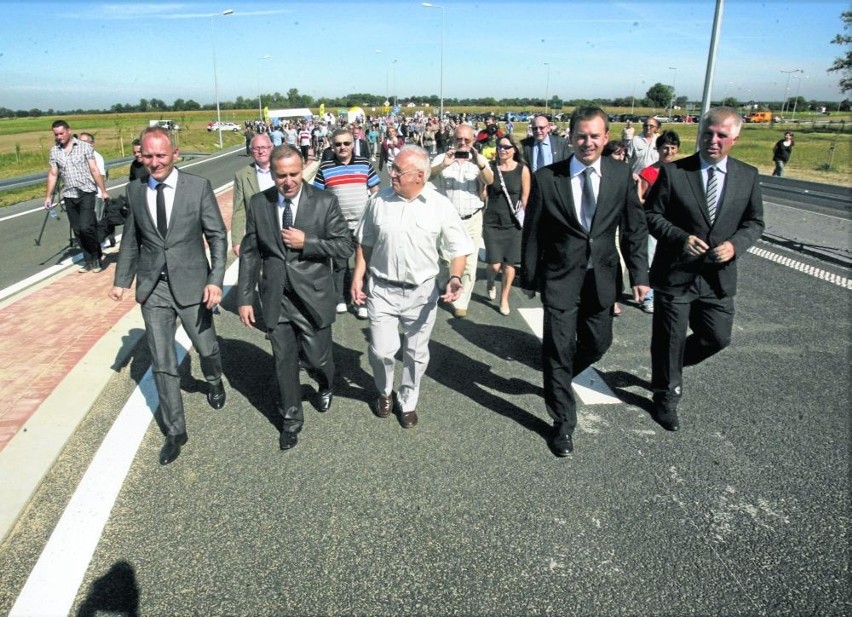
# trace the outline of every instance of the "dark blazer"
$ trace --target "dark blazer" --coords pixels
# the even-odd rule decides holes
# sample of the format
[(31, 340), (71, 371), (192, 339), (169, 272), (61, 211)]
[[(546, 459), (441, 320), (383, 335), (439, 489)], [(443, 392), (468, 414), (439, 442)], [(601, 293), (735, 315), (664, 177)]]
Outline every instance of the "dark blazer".
[[(552, 162), (554, 163), (568, 159), (573, 152), (573, 148), (568, 140), (554, 134), (549, 135), (551, 152), (553, 158)], [(532, 171), (533, 163), (534, 149), (536, 141), (534, 137), (527, 137), (520, 141), (523, 148), (523, 154)]]
[(268, 327), (274, 327), (278, 322), (285, 282), (300, 299), (313, 325), (318, 329), (331, 325), (335, 319), (335, 308), (337, 301), (330, 262), (332, 258), (348, 259), (354, 253), (354, 240), (339, 207), (337, 198), (329, 192), (318, 190), (303, 182), (294, 227), (305, 232), (305, 244), (302, 250), (288, 249), (281, 238), (281, 222), (277, 210), (278, 192), (276, 186), (254, 195), (247, 212), (246, 233), (241, 244), (238, 286), (240, 306), (251, 305), (256, 285), (256, 272), (261, 271), (260, 290), (264, 321)]
[(239, 245), (245, 233), (246, 223), (246, 214), (251, 198), (260, 191), (257, 179), (257, 163), (252, 164), (236, 172), (234, 180), (234, 186), (232, 203), (233, 209), (231, 224), (231, 245)]
[[(654, 289), (679, 296), (690, 286), (697, 276), (702, 276), (719, 297), (735, 295), (737, 280), (737, 261), (760, 237), (764, 229), (762, 197), (756, 168), (729, 157), (722, 199), (718, 206), (716, 221), (711, 227), (700, 168), (701, 164), (700, 155), (695, 155), (664, 165), (645, 202), (645, 207), (649, 231), (658, 241), (651, 272), (651, 282)], [(683, 251), (689, 234), (703, 239), (711, 248), (730, 240), (735, 249), (735, 258), (723, 264), (706, 261), (704, 257), (689, 257)]]
[(540, 169), (534, 175), (523, 228), (521, 287), (539, 291), (544, 305), (563, 310), (576, 305), (586, 274), (588, 262), (593, 263), (599, 306), (611, 306), (616, 300), (619, 263), (615, 237), (616, 227), (620, 227), (623, 240), (627, 242), (629, 253), (625, 256), (633, 285), (647, 285), (647, 229), (642, 208), (631, 180), (630, 169), (623, 163), (604, 157), (601, 161), (601, 180), (596, 209), (590, 232), (586, 232), (576, 216), (570, 180), (570, 158)]
[[(218, 204), (208, 180), (179, 170), (172, 213), (165, 239), (161, 235), (147, 205), (147, 186), (142, 180), (136, 180), (127, 185), (126, 194), (129, 212), (124, 228), (114, 282), (117, 287), (129, 288), (136, 277), (136, 300), (143, 304), (157, 284), (161, 272), (165, 270), (169, 277), (171, 290), (176, 302), (185, 306), (201, 303), (204, 287), (209, 284), (222, 288), (226, 264), (227, 248), (227, 233)], [(205, 239), (210, 251), (209, 263), (206, 253)]]

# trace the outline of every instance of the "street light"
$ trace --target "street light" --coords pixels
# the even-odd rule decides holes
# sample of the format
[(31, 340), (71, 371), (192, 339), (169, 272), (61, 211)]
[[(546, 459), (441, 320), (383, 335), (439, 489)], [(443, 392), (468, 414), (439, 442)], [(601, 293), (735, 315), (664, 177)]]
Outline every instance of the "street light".
[(803, 69), (793, 69), (791, 70), (781, 70), (780, 72), (787, 74), (787, 80), (785, 89), (784, 100), (782, 104), (781, 114), (788, 108), (787, 101), (788, 103), (788, 96), (790, 81), (792, 74), (797, 73), (803, 73)]
[[(220, 102), (219, 100), (217, 71), (216, 52), (215, 35), (213, 18), (219, 15), (218, 13), (209, 16), (210, 20), (211, 36), (213, 55), (214, 91), (217, 115), (217, 126), (219, 147), (221, 151), (223, 147), (221, 124)], [(230, 15), (234, 13), (230, 8), (221, 13), (222, 16)]]
[[(260, 86), (260, 77), (262, 72), (259, 68), (258, 73), (258, 89), (259, 97), (258, 95), (259, 118), (262, 123), (264, 119), (262, 108), (262, 98)], [(271, 56), (267, 54), (259, 58), (259, 61), (267, 60), (271, 59)]]
[[(635, 91), (638, 80), (644, 78), (643, 74), (634, 77), (633, 87), (631, 99), (631, 116), (634, 115), (635, 107)], [(644, 83), (644, 79), (643, 81), (642, 83)]]
[(426, 2), (421, 3), (421, 5), (426, 8), (433, 8), (441, 10), (441, 36), (440, 59), (440, 110), (439, 119), (443, 119), (444, 109), (444, 101), (443, 88), (444, 70), (443, 66), (444, 60), (444, 8), (445, 7)]
[(667, 69), (674, 71), (673, 76), (673, 82), (672, 87), (673, 91), (669, 107), (669, 111), (667, 111), (667, 115), (671, 115), (670, 114), (674, 107), (675, 98), (676, 94), (676, 87), (677, 67), (671, 67), (671, 66)]
[(550, 64), (551, 63), (547, 62), (542, 63), (547, 67), (546, 85), (545, 94), (545, 116), (547, 115), (548, 109), (549, 84), (550, 74)]
[(794, 101), (794, 106), (792, 114), (792, 120), (795, 121), (795, 117), (797, 106), (801, 84), (802, 80), (808, 78), (808, 76), (803, 75), (801, 76), (796, 76), (797, 80), (797, 84), (796, 93)]

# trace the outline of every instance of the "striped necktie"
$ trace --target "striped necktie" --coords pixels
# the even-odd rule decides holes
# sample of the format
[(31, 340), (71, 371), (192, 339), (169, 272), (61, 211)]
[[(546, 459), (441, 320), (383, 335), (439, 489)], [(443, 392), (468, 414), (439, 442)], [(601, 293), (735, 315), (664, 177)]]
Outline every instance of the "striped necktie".
[(707, 170), (707, 180), (706, 193), (707, 207), (709, 218), (712, 224), (714, 223), (717, 213), (718, 191), (718, 180), (715, 166), (710, 166)]

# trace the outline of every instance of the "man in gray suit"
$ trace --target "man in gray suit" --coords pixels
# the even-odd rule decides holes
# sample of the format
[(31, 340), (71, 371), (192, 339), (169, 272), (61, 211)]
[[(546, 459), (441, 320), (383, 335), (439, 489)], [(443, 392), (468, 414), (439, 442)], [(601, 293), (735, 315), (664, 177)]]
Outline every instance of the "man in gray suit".
[[(209, 385), (207, 401), (215, 409), (220, 409), (226, 404), (220, 353), (210, 310), (221, 301), (227, 249), (227, 231), (209, 181), (178, 170), (174, 166), (179, 154), (171, 133), (160, 127), (148, 127), (141, 132), (142, 159), (150, 174), (147, 181), (135, 180), (128, 185), (126, 192), (129, 214), (125, 224), (114, 282), (108, 297), (119, 302), (136, 278), (136, 299), (141, 305), (159, 400), (159, 410), (167, 438), (159, 459), (163, 466), (176, 459), (187, 440), (187, 436), (174, 341), (178, 317), (200, 357), (202, 370)], [(209, 263), (205, 251), (205, 239), (211, 252)]]
[(523, 151), (525, 159), (533, 172), (547, 165), (567, 159), (573, 150), (571, 144), (561, 137), (551, 133), (551, 125), (547, 117), (541, 114), (537, 114), (532, 121), (531, 127), (533, 135), (522, 140)]
[(275, 186), (254, 196), (247, 211), (246, 232), (241, 244), (238, 290), (239, 316), (244, 325), (251, 327), (255, 324), (253, 301), (259, 272), (262, 311), (272, 348), (279, 393), (279, 410), (284, 422), (278, 445), (283, 451), (294, 447), (304, 422), (299, 375), (300, 354), (319, 383), (318, 411), (325, 412), (332, 406), (334, 371), (331, 326), (335, 319), (336, 295), (331, 266), (331, 259), (347, 260), (354, 251), (353, 238), (334, 195), (303, 183), (303, 160), (300, 150), (288, 144), (274, 148), (271, 157), (271, 168)]
[(650, 273), (651, 284), (656, 293), (651, 342), (653, 399), (655, 420), (666, 430), (679, 430), (677, 406), (682, 394), (682, 369), (703, 361), (729, 345), (731, 339), (737, 278), (737, 263), (760, 237), (764, 228), (762, 199), (757, 168), (727, 156), (739, 138), (742, 119), (735, 109), (719, 106), (708, 111), (702, 119), (699, 137), (699, 153), (663, 166), (644, 204), (649, 230), (658, 242)]
[(254, 160), (252, 164), (240, 170), (235, 174), (233, 194), (233, 210), (231, 222), (231, 242), (235, 255), (240, 256), (240, 244), (245, 232), (247, 210), (252, 197), (257, 193), (270, 188), (274, 185), (270, 169), (270, 155), (273, 148), (272, 141), (267, 133), (258, 133), (251, 140), (250, 151)]

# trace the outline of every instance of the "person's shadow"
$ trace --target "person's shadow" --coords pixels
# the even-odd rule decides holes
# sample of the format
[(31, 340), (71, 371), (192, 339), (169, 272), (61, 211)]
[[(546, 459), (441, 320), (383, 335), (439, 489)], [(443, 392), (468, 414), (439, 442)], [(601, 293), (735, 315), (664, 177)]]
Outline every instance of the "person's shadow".
[(135, 617), (139, 615), (139, 590), (134, 569), (127, 561), (119, 561), (114, 564), (107, 573), (95, 580), (90, 586), (86, 597), (76, 613), (76, 617), (94, 617), (98, 615), (107, 613), (129, 617)]

